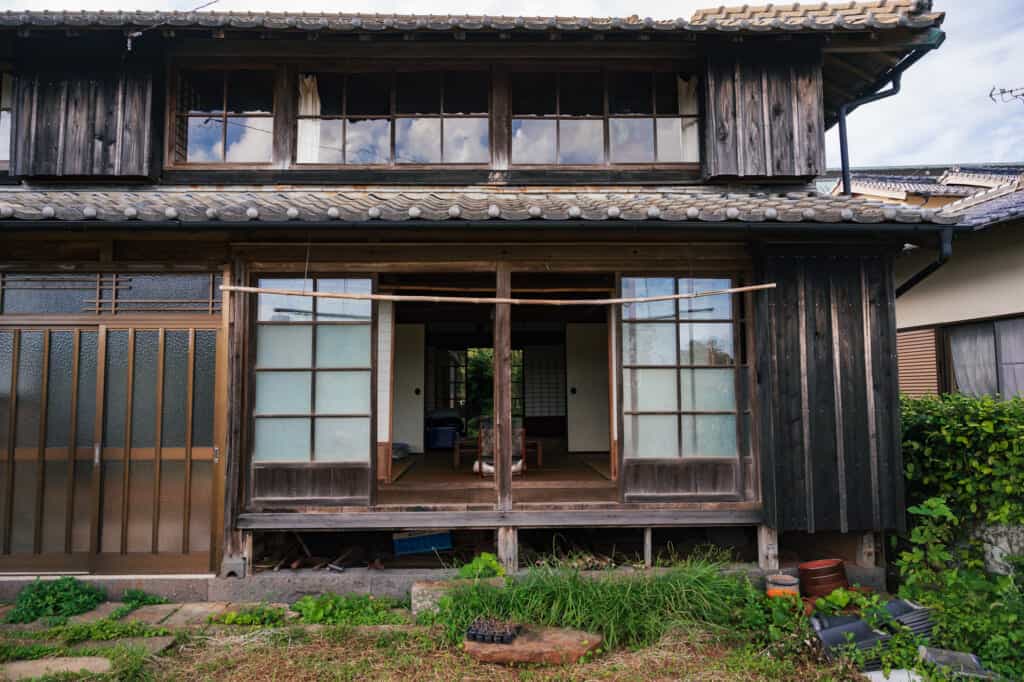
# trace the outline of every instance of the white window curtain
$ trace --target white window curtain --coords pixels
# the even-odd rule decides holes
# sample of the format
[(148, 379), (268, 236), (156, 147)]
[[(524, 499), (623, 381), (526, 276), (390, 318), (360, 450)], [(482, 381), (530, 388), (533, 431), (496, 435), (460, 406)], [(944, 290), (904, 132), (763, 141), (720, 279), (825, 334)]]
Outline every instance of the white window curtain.
[(950, 330), (949, 334), (953, 368), (957, 387), (961, 393), (976, 396), (999, 394), (993, 327), (989, 322), (985, 324), (957, 327)]
[(1017, 396), (1024, 396), (1024, 317), (1018, 319), (999, 321), (995, 324), (996, 335), (999, 351), (999, 374), (1000, 392), (1005, 399)]
[[(320, 140), (320, 120), (315, 118), (300, 118), (298, 122), (297, 137), (297, 163), (315, 163), (319, 162)], [(317, 76), (313, 74), (300, 74), (298, 83), (299, 91), (299, 98), (298, 113), (299, 117), (312, 116), (320, 117), (321, 112), (321, 102), (318, 90)]]

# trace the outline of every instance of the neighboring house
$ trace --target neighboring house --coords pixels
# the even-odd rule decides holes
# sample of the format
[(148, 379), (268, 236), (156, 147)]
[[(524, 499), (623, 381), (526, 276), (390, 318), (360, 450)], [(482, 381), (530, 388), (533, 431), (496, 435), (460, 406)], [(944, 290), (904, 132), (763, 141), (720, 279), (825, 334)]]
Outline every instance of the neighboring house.
[[(861, 562), (874, 565), (876, 534), (902, 527), (905, 517), (898, 429), (894, 261), (906, 242), (958, 228), (944, 214), (816, 193), (812, 181), (824, 171), (824, 135), (844, 104), (874, 91), (941, 42), (943, 16), (922, 0), (883, 0), (862, 4), (721, 8), (677, 20), (256, 13), (11, 12), (0, 14), (3, 125), (11, 130), (0, 191), (0, 474), (0, 570), (184, 573), (250, 571), (275, 540), (308, 531), (316, 541), (343, 546), (350, 531), (377, 533), (408, 529), (494, 530), (501, 560), (514, 566), (520, 528), (732, 528), (757, 542), (762, 566), (775, 566), (778, 541), (864, 540)], [(468, 408), (469, 363), (492, 356), (493, 399)], [(742, 290), (693, 300), (679, 296), (738, 288)]]
[[(855, 194), (868, 199), (898, 200), (907, 205), (937, 208), (971, 230), (957, 233), (952, 244), (952, 257), (897, 298), (896, 315), (899, 332), (900, 390), (911, 395), (961, 392), (975, 395), (998, 394), (1006, 397), (1024, 395), (1024, 165), (952, 167), (896, 176), (883, 169), (855, 172), (852, 185)], [(895, 262), (898, 287), (939, 257), (934, 242), (908, 251)]]

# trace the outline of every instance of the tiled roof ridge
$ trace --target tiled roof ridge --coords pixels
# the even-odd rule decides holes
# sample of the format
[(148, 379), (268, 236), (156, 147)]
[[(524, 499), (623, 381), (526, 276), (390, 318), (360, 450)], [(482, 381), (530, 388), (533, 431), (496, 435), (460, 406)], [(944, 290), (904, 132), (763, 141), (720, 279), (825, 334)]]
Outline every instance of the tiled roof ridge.
[(956, 220), (933, 211), (910, 208), (875, 201), (823, 195), (809, 190), (782, 192), (719, 186), (697, 186), (670, 191), (564, 188), (559, 191), (496, 191), (475, 187), (443, 189), (349, 188), (326, 187), (259, 191), (242, 188), (206, 192), (185, 188), (175, 191), (143, 189), (133, 190), (0, 188), (0, 221), (124, 221), (199, 223), (287, 222), (310, 223), (390, 221), (474, 222), (501, 221), (596, 221), (736, 223), (834, 223), (861, 224), (898, 223), (951, 224)]
[(996, 186), (980, 190), (969, 196), (942, 207), (941, 212), (948, 215), (960, 214), (971, 208), (977, 207), (998, 198), (1024, 190), (1024, 175), (1022, 177)]
[(599, 31), (618, 30), (755, 32), (828, 31), (902, 28), (921, 29), (941, 25), (945, 13), (932, 11), (932, 0), (871, 0), (836, 4), (818, 3), (786, 3), (698, 10), (689, 18), (657, 19), (635, 15), (624, 17), (497, 16), (464, 14), (391, 14), (302, 12), (134, 11), (105, 10), (93, 11), (0, 11), (0, 26), (77, 27), (157, 26), (178, 27), (327, 31), (490, 30), (510, 31), (583, 30)]

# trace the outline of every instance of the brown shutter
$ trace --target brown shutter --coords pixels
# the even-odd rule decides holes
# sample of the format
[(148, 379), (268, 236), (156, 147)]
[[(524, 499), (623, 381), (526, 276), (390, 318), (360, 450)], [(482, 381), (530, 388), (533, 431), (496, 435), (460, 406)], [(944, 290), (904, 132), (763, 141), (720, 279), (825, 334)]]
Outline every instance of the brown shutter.
[(897, 335), (898, 348), (899, 384), (901, 392), (911, 396), (935, 395), (939, 394), (939, 380), (937, 342), (937, 331), (933, 328), (902, 332)]

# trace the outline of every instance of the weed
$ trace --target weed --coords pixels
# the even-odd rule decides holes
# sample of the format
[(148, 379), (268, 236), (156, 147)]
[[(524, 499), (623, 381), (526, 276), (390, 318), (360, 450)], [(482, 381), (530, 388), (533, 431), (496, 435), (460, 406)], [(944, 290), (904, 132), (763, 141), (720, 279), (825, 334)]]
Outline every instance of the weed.
[(6, 621), (10, 623), (29, 623), (39, 619), (46, 619), (49, 624), (55, 625), (65, 621), (68, 617), (81, 614), (92, 610), (106, 599), (104, 590), (71, 577), (63, 577), (52, 581), (35, 580), (20, 591), (14, 607), (6, 616)]
[(143, 606), (168, 603), (168, 601), (162, 597), (150, 594), (138, 589), (129, 589), (124, 592), (122, 599), (122, 605), (115, 609), (108, 617), (112, 620), (118, 620), (132, 612)]
[(230, 611), (209, 617), (209, 623), (229, 625), (274, 627), (282, 625), (285, 620), (285, 608), (275, 607), (262, 603), (255, 606), (243, 608), (236, 611)]
[(506, 571), (493, 553), (484, 552), (477, 556), (470, 562), (460, 567), (458, 571), (458, 577), (461, 579), (483, 579), (504, 576)]
[(313, 624), (350, 625), (367, 625), (402, 624), (409, 621), (404, 615), (395, 611), (400, 602), (387, 598), (377, 598), (367, 595), (340, 595), (328, 593), (318, 596), (305, 596), (292, 605), (292, 609), (300, 614), (303, 622)]

